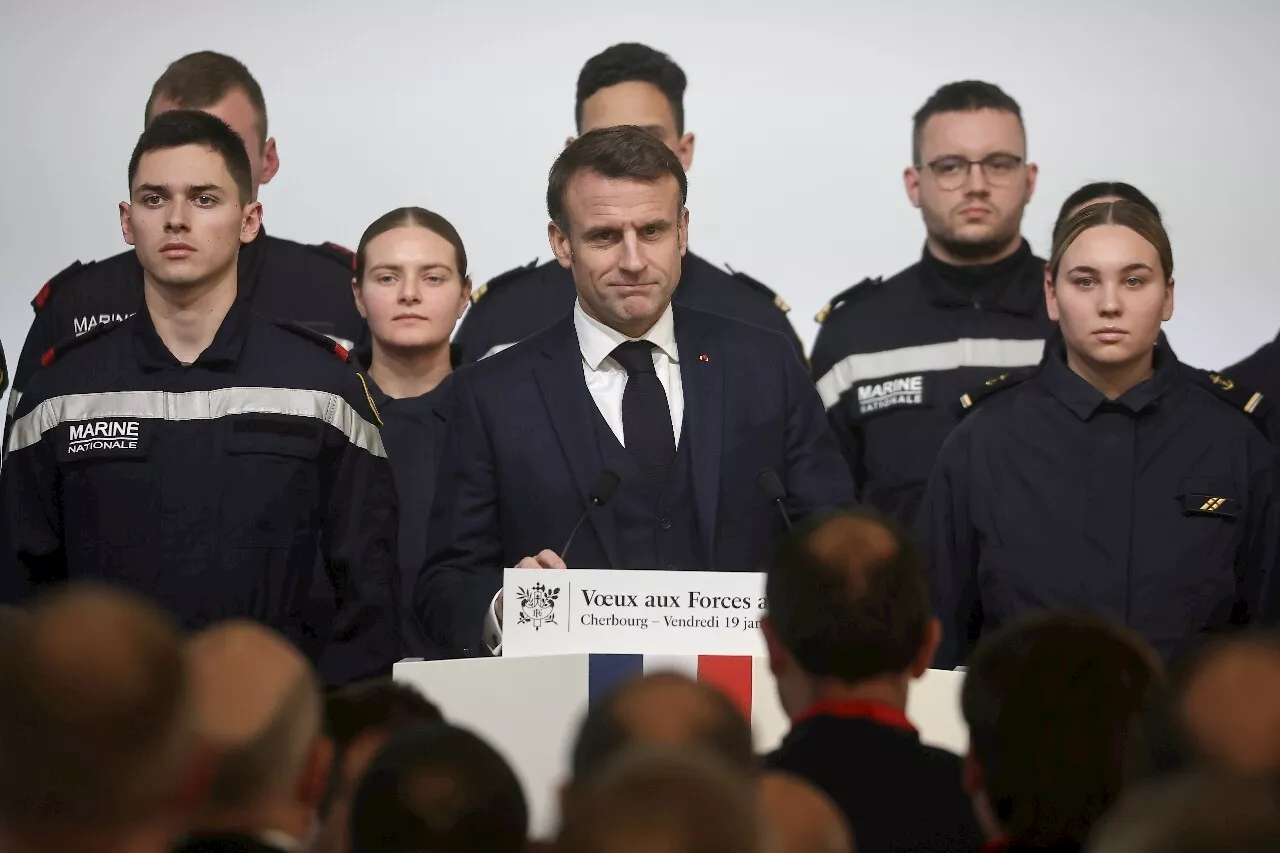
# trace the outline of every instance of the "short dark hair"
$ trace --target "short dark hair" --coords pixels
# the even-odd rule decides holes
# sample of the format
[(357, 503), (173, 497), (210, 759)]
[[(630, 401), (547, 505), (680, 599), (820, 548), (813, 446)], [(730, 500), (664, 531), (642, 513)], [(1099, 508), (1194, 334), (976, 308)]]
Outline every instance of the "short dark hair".
[(1130, 630), (1096, 615), (1043, 612), (1010, 621), (982, 640), (969, 660), (961, 697), (962, 714), (969, 728), (970, 748), (982, 768), (985, 789), (993, 810), (1014, 843), (1047, 844), (1070, 839), (1083, 841), (1094, 822), (1116, 801), (1125, 780), (1126, 751), (1150, 688), (1161, 679), (1158, 655)]
[(131, 191), (142, 157), (149, 152), (176, 148), (191, 145), (198, 145), (213, 151), (221, 157), (238, 190), (241, 205), (247, 204), (252, 198), (251, 166), (241, 137), (224, 122), (215, 116), (196, 110), (173, 110), (158, 116), (141, 134), (133, 150), (128, 167), (128, 183)]
[(471, 732), (445, 724), (408, 730), (393, 736), (371, 764), (357, 790), (352, 809), (351, 836), (354, 853), (400, 853), (404, 851), (447, 851), (451, 853), (518, 853), (524, 848), (528, 827), (528, 807), (519, 783), (508, 763), (491, 746)]
[(440, 709), (413, 686), (388, 679), (368, 680), (350, 684), (329, 694), (325, 701), (325, 732), (334, 744), (335, 752), (325, 796), (320, 807), (321, 815), (327, 814), (341, 785), (346, 752), (359, 737), (372, 732), (391, 734), (422, 726), (442, 723), (444, 719)]
[(674, 177), (678, 183), (681, 208), (686, 204), (688, 186), (686, 173), (675, 154), (662, 142), (645, 130), (634, 126), (620, 126), (593, 130), (577, 138), (562, 151), (551, 168), (548, 181), (547, 206), (549, 216), (567, 235), (568, 231), (565, 196), (570, 183), (579, 173), (591, 172), (609, 179), (622, 179), (654, 184), (669, 176)]
[(366, 270), (368, 245), (374, 238), (397, 227), (419, 227), (436, 234), (451, 244), (455, 251), (460, 279), (466, 279), (468, 262), (466, 251), (461, 237), (455, 227), (445, 218), (439, 214), (420, 207), (411, 206), (398, 208), (381, 216), (368, 226), (361, 237), (356, 251), (355, 272), (357, 283), (361, 283)]
[(666, 54), (641, 43), (619, 43), (592, 57), (585, 63), (578, 77), (575, 106), (575, 121), (577, 129), (581, 132), (584, 102), (601, 89), (627, 82), (641, 82), (650, 84), (660, 90), (670, 105), (678, 134), (684, 134), (683, 96), (687, 85), (687, 77), (680, 67)]
[(1053, 229), (1055, 236), (1062, 227), (1072, 210), (1087, 203), (1110, 197), (1114, 197), (1135, 203), (1145, 208), (1159, 221), (1161, 217), (1160, 211), (1151, 199), (1131, 184), (1117, 181), (1103, 181), (1086, 184), (1070, 194), (1062, 204)]
[(144, 113), (144, 124), (149, 124), (155, 117), (152, 113), (157, 101), (162, 98), (170, 99), (183, 109), (203, 109), (214, 105), (234, 90), (240, 90), (246, 95), (257, 114), (260, 148), (268, 137), (267, 109), (261, 87), (245, 65), (232, 57), (213, 51), (200, 51), (185, 56), (171, 63), (153, 85)]
[(766, 570), (766, 596), (769, 620), (779, 640), (804, 670), (812, 675), (854, 682), (881, 675), (903, 673), (920, 654), (932, 615), (926, 570), (921, 554), (901, 526), (873, 511), (859, 508), (811, 518), (800, 523), (779, 543)]
[(1017, 118), (1025, 133), (1020, 106), (1015, 100), (995, 84), (974, 80), (965, 80), (946, 84), (933, 93), (913, 116), (913, 134), (912, 163), (921, 167), (922, 132), (928, 120), (939, 113), (968, 112), (989, 109), (1012, 113)]
[(716, 755), (742, 773), (751, 775), (757, 769), (750, 727), (743, 715), (722, 692), (674, 673), (659, 673), (628, 681), (590, 705), (577, 734), (571, 753), (571, 766), (575, 783), (588, 777), (629, 746), (646, 741), (645, 737), (625, 718), (628, 703), (644, 690), (685, 687), (703, 700), (697, 716), (690, 715), (685, 743), (699, 746)]

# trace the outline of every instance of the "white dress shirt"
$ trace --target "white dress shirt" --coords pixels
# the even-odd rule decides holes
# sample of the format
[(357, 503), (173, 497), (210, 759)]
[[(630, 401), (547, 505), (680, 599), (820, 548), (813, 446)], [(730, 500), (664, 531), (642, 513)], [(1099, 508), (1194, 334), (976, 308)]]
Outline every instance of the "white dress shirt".
[(612, 350), (626, 341), (643, 340), (654, 344), (652, 355), (656, 374), (666, 393), (674, 433), (673, 437), (677, 447), (683, 422), (684, 400), (672, 309), (669, 305), (654, 325), (639, 338), (631, 338), (587, 315), (578, 301), (574, 307), (573, 318), (582, 357), (584, 377), (588, 389), (597, 407), (621, 444), (625, 447), (622, 411), (622, 403), (628, 375), (621, 365), (611, 357)]
[[(643, 340), (654, 344), (652, 355), (656, 374), (666, 393), (675, 441), (677, 447), (683, 424), (684, 398), (678, 351), (675, 336), (673, 311), (670, 304), (652, 327), (639, 338), (631, 338), (587, 315), (579, 301), (574, 304), (573, 319), (580, 349), (585, 383), (594, 403), (621, 444), (625, 447), (622, 407), (628, 373), (611, 355), (616, 346), (628, 341)], [(484, 641), (495, 655), (500, 654), (502, 633), (496, 612), (497, 598), (496, 593), (485, 621)]]

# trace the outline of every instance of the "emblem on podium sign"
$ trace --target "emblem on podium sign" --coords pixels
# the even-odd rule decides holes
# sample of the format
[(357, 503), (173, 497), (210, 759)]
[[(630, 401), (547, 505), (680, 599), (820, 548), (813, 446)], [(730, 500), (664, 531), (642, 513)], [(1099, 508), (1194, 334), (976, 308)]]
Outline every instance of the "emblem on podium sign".
[(560, 587), (549, 588), (542, 583), (538, 583), (529, 588), (518, 587), (518, 598), (521, 608), (518, 618), (518, 624), (531, 624), (538, 631), (544, 625), (556, 625), (556, 605), (560, 592)]

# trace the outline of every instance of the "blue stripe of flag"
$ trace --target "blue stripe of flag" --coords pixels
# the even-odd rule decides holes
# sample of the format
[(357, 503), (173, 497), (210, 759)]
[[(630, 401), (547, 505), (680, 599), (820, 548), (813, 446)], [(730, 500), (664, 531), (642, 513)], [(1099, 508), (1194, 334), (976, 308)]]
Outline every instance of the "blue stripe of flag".
[(589, 704), (593, 704), (603, 696), (630, 679), (642, 676), (644, 655), (634, 654), (591, 654), (588, 661), (589, 674), (588, 695)]

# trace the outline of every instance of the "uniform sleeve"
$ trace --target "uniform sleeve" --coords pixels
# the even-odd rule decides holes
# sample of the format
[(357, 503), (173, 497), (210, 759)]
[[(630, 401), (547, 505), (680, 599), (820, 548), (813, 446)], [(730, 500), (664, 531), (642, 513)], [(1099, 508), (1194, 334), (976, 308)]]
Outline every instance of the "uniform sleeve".
[(844, 389), (839, 387), (832, 371), (838, 358), (834, 349), (835, 343), (830, 327), (822, 326), (815, 342), (811, 366), (828, 421), (853, 482), (855, 498), (862, 501), (866, 477), (864, 458), (864, 445), (861, 426), (851, 415), (841, 399)]
[(57, 325), (53, 315), (54, 309), (52, 305), (43, 310), (36, 312), (11, 376), (12, 388), (7, 404), (4, 428), (4, 438), (3, 453), (8, 454), (8, 441), (14, 416), (33, 376), (41, 368), (41, 358), (45, 352), (60, 342), (55, 332)]
[(449, 419), (428, 532), (428, 556), (414, 592), (413, 609), (425, 633), (454, 656), (475, 656), (480, 653), (484, 622), (494, 596), (500, 587), (503, 554), (495, 462), (489, 436), (465, 371), (455, 376), (452, 415)]
[(823, 410), (822, 403), (799, 359), (790, 352), (784, 351), (779, 340), (779, 360), (784, 363), (787, 401), (787, 461), (785, 480), (789, 513), (795, 520), (853, 504), (855, 499), (852, 483)]
[[(11, 451), (0, 472), (0, 580), (0, 600), (11, 603), (20, 602), (41, 586), (66, 580), (67, 572), (58, 473), (51, 446), (35, 431), (36, 425), (31, 419), (20, 417), (11, 439)], [(16, 412), (23, 416), (31, 406), (23, 405)]]
[(1239, 586), (1239, 600), (1233, 616), (1233, 622), (1270, 626), (1280, 625), (1280, 592), (1277, 588), (1277, 580), (1280, 576), (1280, 497), (1276, 492), (1280, 479), (1280, 457), (1272, 451), (1269, 455), (1272, 463), (1266, 470), (1254, 476), (1249, 492), (1248, 521), (1245, 544), (1237, 558), (1236, 575)]
[(933, 608), (942, 625), (942, 640), (934, 664), (937, 668), (950, 669), (963, 664), (981, 632), (982, 622), (981, 605), (976, 586), (977, 546), (970, 514), (969, 487), (969, 440), (966, 431), (956, 430), (945, 442), (929, 481), (916, 523), (917, 536), (929, 573)]
[(320, 665), (328, 682), (338, 684), (390, 672), (391, 665), (402, 657), (399, 634), (399, 584), (396, 557), (398, 502), (390, 465), (375, 425), (356, 414), (353, 435), (339, 446), (322, 501), (325, 516), (320, 543), (326, 572), (335, 592), (337, 609), (331, 640)]

